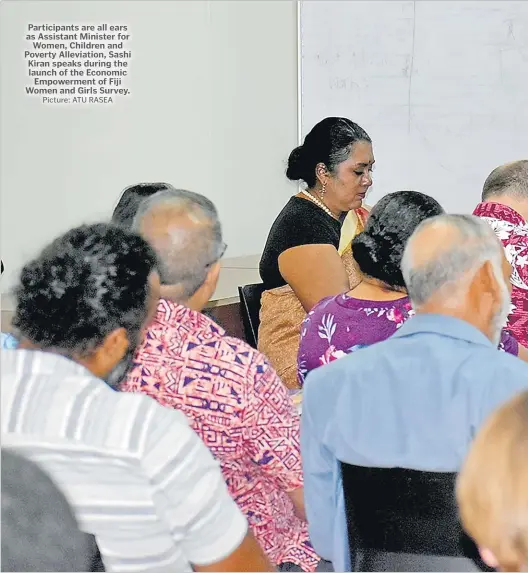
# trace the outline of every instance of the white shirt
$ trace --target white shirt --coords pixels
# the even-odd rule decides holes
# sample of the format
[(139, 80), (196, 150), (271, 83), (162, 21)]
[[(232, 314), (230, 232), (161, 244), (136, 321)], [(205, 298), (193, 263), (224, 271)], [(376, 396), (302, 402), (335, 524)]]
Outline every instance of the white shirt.
[(1, 405), (2, 446), (13, 448), (40, 464), (60, 486), (72, 505), (82, 530), (95, 535), (107, 571), (192, 571), (191, 564), (206, 565), (222, 560), (239, 546), (247, 532), (247, 522), (228, 493), (218, 463), (189, 426), (183, 414), (163, 407), (143, 394), (117, 393), (77, 363), (52, 353), (22, 350), (4, 350), (2, 354)]

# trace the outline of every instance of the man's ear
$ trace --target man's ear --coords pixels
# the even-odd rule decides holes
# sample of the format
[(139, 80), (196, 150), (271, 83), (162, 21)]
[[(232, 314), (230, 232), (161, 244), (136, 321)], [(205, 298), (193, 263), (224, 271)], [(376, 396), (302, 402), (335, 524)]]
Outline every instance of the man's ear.
[(94, 364), (101, 376), (106, 376), (122, 359), (125, 355), (130, 345), (125, 328), (121, 327), (114, 330), (107, 335), (102, 343), (96, 350), (93, 357)]
[(476, 273), (471, 283), (470, 288), (474, 297), (474, 301), (480, 299), (481, 303), (489, 305), (489, 308), (494, 308), (502, 302), (503, 295), (500, 283), (500, 277), (497, 276), (492, 262), (488, 260), (483, 263)]
[(498, 566), (498, 562), (491, 550), (484, 548), (479, 547), (479, 552), (481, 557), (485, 564), (492, 568), (496, 569)]
[(218, 261), (210, 267), (205, 280), (204, 283), (206, 285), (214, 291), (216, 287), (218, 281), (221, 268), (221, 263)]
[(500, 290), (497, 280), (496, 274), (493, 267), (491, 261), (487, 260), (482, 265), (477, 273), (478, 279), (484, 293), (495, 294)]
[(102, 346), (109, 357), (117, 362), (124, 356), (129, 346), (129, 342), (126, 330), (122, 327), (121, 327), (114, 330), (107, 335), (104, 340)]

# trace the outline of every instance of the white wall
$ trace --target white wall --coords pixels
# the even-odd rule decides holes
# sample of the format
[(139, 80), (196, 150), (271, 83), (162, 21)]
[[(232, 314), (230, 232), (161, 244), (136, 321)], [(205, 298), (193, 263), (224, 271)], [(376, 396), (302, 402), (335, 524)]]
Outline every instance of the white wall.
[[(1, 254), (7, 269), (0, 288), (4, 293), (10, 288), (21, 265), (51, 239), (76, 224), (108, 217), (123, 187), (139, 181), (164, 181), (205, 194), (218, 204), (231, 257), (260, 253), (272, 221), (295, 188), (284, 177), (285, 160), (297, 141), (297, 46), (295, 2), (282, 1), (152, 1), (37, 1), (1, 2), (0, 46), (2, 55), (0, 98), (1, 111)], [(46, 106), (26, 95), (25, 32), (28, 23), (119, 23), (128, 25), (133, 53), (130, 81), (132, 96), (109, 106)]]

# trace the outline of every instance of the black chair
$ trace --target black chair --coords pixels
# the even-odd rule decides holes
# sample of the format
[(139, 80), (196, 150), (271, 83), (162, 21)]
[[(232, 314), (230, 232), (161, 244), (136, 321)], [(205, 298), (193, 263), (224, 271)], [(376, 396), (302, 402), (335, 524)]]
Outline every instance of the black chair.
[(251, 284), (242, 287), (238, 287), (240, 302), (241, 314), (246, 342), (247, 341), (253, 348), (257, 349), (258, 337), (258, 333), (260, 322), (260, 314), (261, 298), (264, 288), (264, 284)]
[(355, 571), (471, 571), (488, 570), (481, 561), (475, 544), (463, 531), (459, 520), (455, 496), (455, 486), (456, 474), (419, 471), (399, 468), (367, 468), (341, 463), (351, 562)]

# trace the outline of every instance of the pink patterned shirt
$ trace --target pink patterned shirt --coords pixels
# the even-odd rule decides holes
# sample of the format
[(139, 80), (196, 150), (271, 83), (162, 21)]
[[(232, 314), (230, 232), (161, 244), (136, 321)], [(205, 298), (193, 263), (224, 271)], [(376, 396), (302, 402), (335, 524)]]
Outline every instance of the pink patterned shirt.
[(221, 327), (204, 315), (161, 298), (154, 321), (149, 327), (144, 341), (136, 353), (133, 368), (120, 390), (145, 393), (165, 406), (182, 410), (195, 430), (219, 461), (227, 484), (232, 496), (246, 516), (253, 533), (274, 564), (290, 562), (300, 566), (306, 571), (315, 571), (319, 558), (309, 542), (307, 524), (295, 516), (293, 504), (286, 492), (302, 487), (303, 483), (299, 443), (299, 416), (285, 387), (263, 355), (241, 340), (229, 337)]
[(504, 245), (506, 257), (513, 268), (512, 279), (512, 311), (509, 317), (508, 328), (522, 346), (528, 346), (528, 224), (519, 213), (507, 206), (499, 203), (485, 202), (478, 205), (473, 214), (482, 218), (488, 222)]

